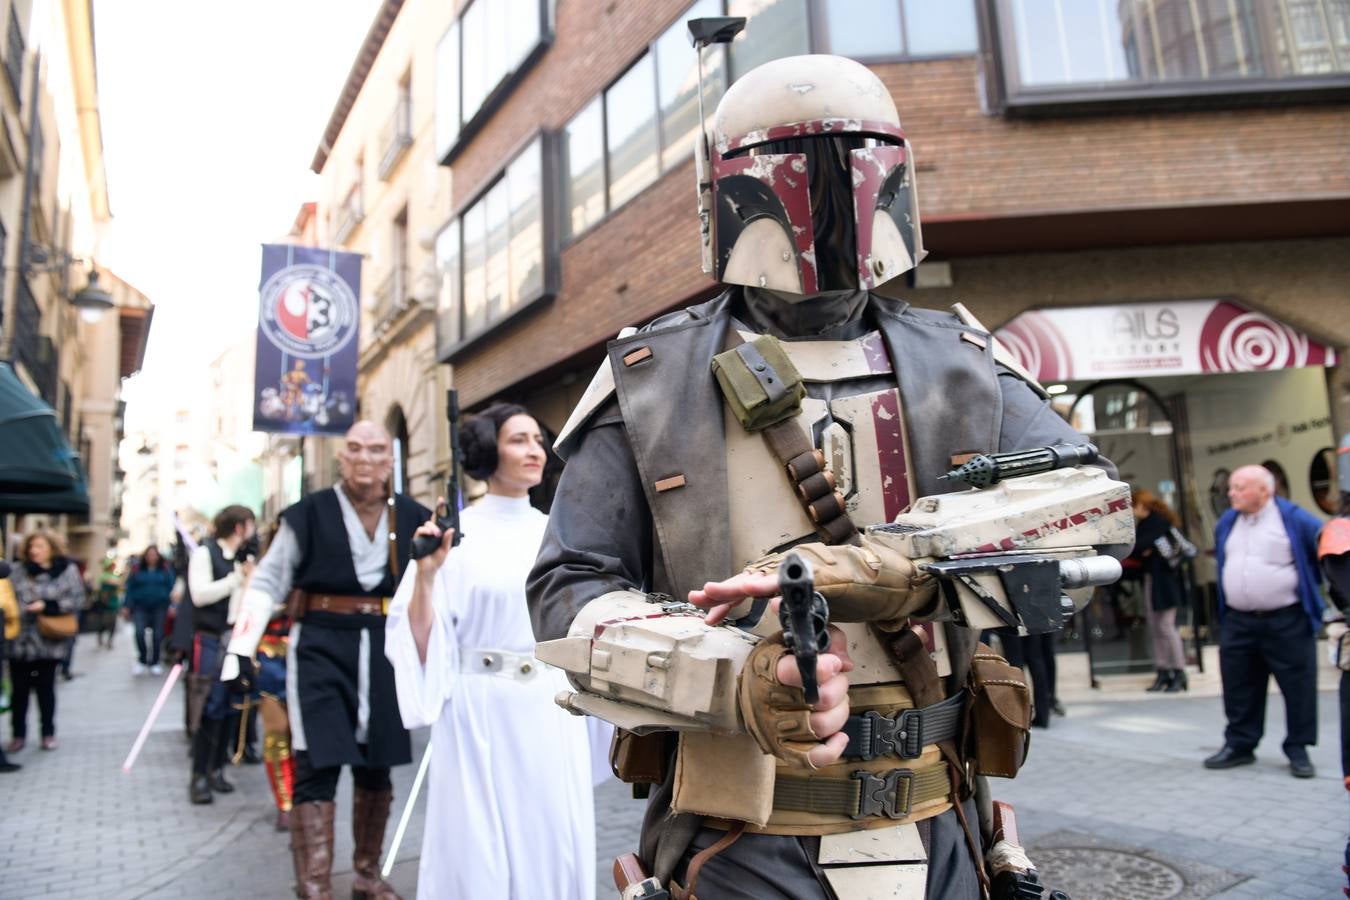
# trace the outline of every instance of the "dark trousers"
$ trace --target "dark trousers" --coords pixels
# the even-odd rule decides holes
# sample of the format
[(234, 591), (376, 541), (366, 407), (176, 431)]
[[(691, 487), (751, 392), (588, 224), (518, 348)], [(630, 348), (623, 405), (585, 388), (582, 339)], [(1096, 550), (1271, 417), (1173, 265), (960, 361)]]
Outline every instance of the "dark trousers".
[(34, 661), (10, 660), (10, 672), (13, 691), (11, 701), (11, 729), (13, 738), (26, 739), (27, 729), (27, 717), (30, 691), (36, 690), (41, 723), (41, 733), (43, 737), (55, 736), (54, 718), (56, 705), (55, 680), (59, 660), (42, 660)]
[[(308, 751), (297, 751), (294, 755), (294, 803), (334, 800), (342, 766), (313, 768)], [(373, 791), (381, 791), (392, 787), (389, 767), (378, 768), (351, 766), (353, 781), (358, 789)]]
[[(132, 615), (139, 662), (144, 665), (159, 665), (161, 649), (163, 642), (167, 611), (167, 607), (149, 608), (137, 606), (132, 611)], [(146, 631), (150, 631), (150, 642), (147, 647)]]
[(1240, 752), (1249, 752), (1257, 746), (1263, 735), (1269, 677), (1273, 675), (1283, 696), (1286, 708), (1287, 735), (1283, 744), (1286, 755), (1316, 743), (1316, 659), (1315, 638), (1302, 604), (1296, 603), (1267, 613), (1250, 613), (1232, 609), (1225, 610), (1220, 642), (1220, 664), (1226, 718), (1225, 743)]
[(1032, 679), (1034, 724), (1048, 728), (1056, 692), (1055, 633), (1021, 636), (1000, 630), (1005, 657), (1011, 665), (1029, 670)]

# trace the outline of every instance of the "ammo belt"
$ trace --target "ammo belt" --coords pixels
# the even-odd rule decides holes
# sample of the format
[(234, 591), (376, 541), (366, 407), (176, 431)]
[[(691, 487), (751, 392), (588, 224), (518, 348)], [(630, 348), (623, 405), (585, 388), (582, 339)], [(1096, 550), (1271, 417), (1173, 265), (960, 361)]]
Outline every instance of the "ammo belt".
[(880, 773), (857, 771), (846, 777), (807, 777), (777, 774), (774, 788), (774, 810), (807, 812), (822, 815), (848, 816), (855, 819), (883, 816), (893, 819), (908, 818), (915, 805), (949, 797), (952, 790), (946, 762), (940, 760), (918, 769), (899, 768)]
[(338, 595), (315, 593), (307, 593), (304, 599), (304, 611), (309, 612), (324, 612), (345, 615), (369, 615), (382, 616), (387, 614), (390, 598), (352, 595)]
[(922, 709), (907, 709), (898, 712), (891, 718), (872, 711), (859, 715), (850, 715), (841, 731), (848, 736), (849, 742), (841, 758), (867, 761), (886, 755), (893, 755), (903, 759), (914, 759), (921, 755), (925, 746), (956, 738), (962, 719), (966, 695), (963, 691), (946, 700)]

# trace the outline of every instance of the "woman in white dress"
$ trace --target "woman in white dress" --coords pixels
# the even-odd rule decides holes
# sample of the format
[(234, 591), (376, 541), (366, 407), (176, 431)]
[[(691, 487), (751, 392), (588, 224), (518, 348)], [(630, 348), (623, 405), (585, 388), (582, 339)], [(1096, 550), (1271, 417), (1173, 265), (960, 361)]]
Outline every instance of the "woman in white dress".
[[(531, 506), (526, 492), (541, 482), (546, 453), (538, 423), (520, 406), (496, 404), (465, 422), (462, 437), (464, 471), (489, 483), (487, 496), (462, 512), (463, 539), (453, 550), (448, 532), (439, 550), (406, 571), (388, 614), (385, 653), (395, 669), (399, 707), (406, 728), (432, 726), (426, 819), (419, 871), (419, 896), (439, 900), (518, 900), (545, 896), (562, 900), (591, 900), (595, 895), (594, 818), (590, 748), (586, 723), (557, 708), (553, 696), (568, 685), (558, 670), (544, 668), (534, 657), (534, 638), (525, 599), (525, 585), (546, 525), (546, 517)], [(438, 535), (435, 523), (426, 523), (418, 533)]]

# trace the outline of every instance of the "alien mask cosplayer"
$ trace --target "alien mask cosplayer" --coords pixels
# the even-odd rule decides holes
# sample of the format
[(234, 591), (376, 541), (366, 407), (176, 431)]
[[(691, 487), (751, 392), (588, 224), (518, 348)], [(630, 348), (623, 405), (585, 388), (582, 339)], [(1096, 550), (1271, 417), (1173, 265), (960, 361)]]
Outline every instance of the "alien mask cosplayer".
[[(698, 152), (705, 267), (729, 288), (715, 300), (666, 316), (610, 344), (607, 359), (558, 440), (567, 462), (527, 592), (542, 660), (567, 669), (578, 692), (559, 701), (623, 728), (614, 756), (621, 777), (651, 790), (639, 855), (641, 867), (675, 897), (748, 898), (981, 897), (1002, 873), (1031, 871), (1011, 829), (997, 830), (997, 815), (978, 811), (983, 774), (1013, 775), (1024, 753), (1029, 703), (1022, 677), (976, 641), (979, 626), (1031, 627), (1030, 618), (991, 600), (987, 606), (917, 566), (928, 556), (956, 553), (921, 549), (916, 537), (949, 514), (945, 494), (962, 486), (939, 477), (970, 455), (1083, 442), (1027, 378), (1000, 362), (992, 337), (969, 317), (921, 309), (871, 292), (924, 258), (911, 152), (889, 91), (868, 68), (844, 58), (815, 55), (771, 61), (743, 75), (722, 98)], [(1126, 543), (1133, 533), (1127, 494), (1104, 468), (1066, 468), (1014, 481), (1056, 490), (1087, 486), (1058, 513), (1004, 534), (997, 516), (972, 546), (1008, 550), (1031, 534), (1090, 547)], [(809, 706), (768, 599), (787, 549), (808, 560), (835, 625), (819, 650), (819, 702)], [(737, 20), (691, 21), (695, 43), (728, 39)], [(1012, 501), (1015, 484), (1006, 495), (965, 491), (986, 505)]]

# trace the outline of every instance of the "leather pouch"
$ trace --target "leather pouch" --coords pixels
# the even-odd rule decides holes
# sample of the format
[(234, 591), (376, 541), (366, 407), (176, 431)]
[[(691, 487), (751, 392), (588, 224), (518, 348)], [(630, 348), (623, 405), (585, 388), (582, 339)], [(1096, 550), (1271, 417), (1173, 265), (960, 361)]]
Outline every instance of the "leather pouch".
[(620, 781), (634, 786), (634, 796), (640, 799), (645, 797), (651, 785), (660, 784), (665, 778), (668, 754), (667, 749), (667, 732), (657, 732), (641, 735), (622, 729), (616, 729), (611, 745), (610, 760), (612, 771)]
[(674, 788), (671, 807), (674, 812), (695, 814), (745, 822), (759, 826), (766, 825), (773, 810), (773, 790), (776, 766), (774, 758), (763, 753), (753, 738), (747, 734), (723, 735), (699, 732), (681, 732), (674, 781)]
[(739, 344), (715, 356), (712, 365), (713, 372), (729, 407), (741, 425), (749, 432), (755, 432), (798, 415), (806, 392), (801, 376), (776, 339), (769, 335), (761, 335), (751, 342)]
[(1031, 714), (1031, 697), (1023, 672), (1009, 663), (985, 644), (979, 644), (971, 664), (969, 685), (970, 695), (966, 733), (966, 754), (980, 776), (1014, 777), (1024, 762), (1029, 745)]

